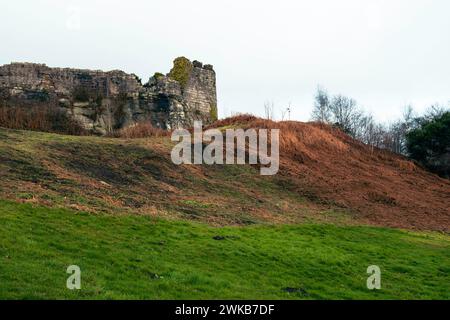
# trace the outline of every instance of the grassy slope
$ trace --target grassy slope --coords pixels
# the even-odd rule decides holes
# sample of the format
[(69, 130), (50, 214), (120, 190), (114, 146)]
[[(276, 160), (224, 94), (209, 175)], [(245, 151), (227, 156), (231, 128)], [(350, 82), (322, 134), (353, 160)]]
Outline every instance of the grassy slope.
[[(450, 236), (433, 233), (421, 233), (381, 228), (316, 224), (236, 227), (217, 228), (198, 223), (156, 219), (148, 216), (94, 214), (0, 201), (0, 298), (44, 298), (98, 298), (153, 299), (202, 298), (300, 299), (321, 298), (346, 299), (350, 298), (373, 299), (448, 299), (450, 291)], [(78, 264), (82, 270), (82, 290), (75, 292), (65, 289), (67, 265)], [(366, 289), (366, 267), (374, 263), (382, 268), (382, 290), (374, 292)], [(288, 293), (281, 290), (286, 287), (299, 288), (298, 292)], [(225, 240), (213, 240), (216, 235), (226, 236)]]
[(259, 175), (257, 169), (247, 165), (231, 166), (178, 166), (173, 164), (170, 158), (172, 144), (168, 138), (154, 138), (129, 140), (94, 137), (79, 137), (27, 131), (0, 129), (0, 198), (27, 201), (45, 205), (69, 208), (90, 212), (146, 214), (202, 221), (216, 225), (246, 225), (258, 223), (320, 221), (353, 222), (351, 215), (345, 212), (337, 215), (335, 208), (312, 202), (306, 198), (286, 189), (287, 180), (279, 176), (265, 177)]

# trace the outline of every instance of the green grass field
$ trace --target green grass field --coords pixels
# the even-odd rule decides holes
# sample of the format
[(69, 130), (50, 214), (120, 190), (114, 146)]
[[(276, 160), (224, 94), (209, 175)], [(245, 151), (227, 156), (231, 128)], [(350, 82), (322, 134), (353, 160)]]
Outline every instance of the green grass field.
[[(5, 201), (0, 201), (0, 299), (396, 299), (450, 299), (450, 236), (436, 233), (419, 233), (392, 229), (324, 224), (281, 225), (260, 225), (218, 228), (199, 223), (157, 219), (148, 216), (93, 214)], [(77, 292), (66, 289), (66, 268), (70, 265), (79, 265), (82, 272), (82, 289)], [(369, 265), (378, 265), (381, 269), (381, 290), (371, 291), (366, 288), (366, 270)]]

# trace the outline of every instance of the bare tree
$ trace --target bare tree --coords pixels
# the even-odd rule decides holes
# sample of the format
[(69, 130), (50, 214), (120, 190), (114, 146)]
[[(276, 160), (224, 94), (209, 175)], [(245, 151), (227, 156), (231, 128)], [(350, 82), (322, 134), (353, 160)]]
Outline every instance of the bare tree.
[(314, 98), (314, 105), (313, 110), (311, 116), (312, 120), (324, 123), (329, 123), (331, 119), (330, 100), (330, 99), (326, 90), (319, 86), (318, 86), (316, 94)]
[(337, 95), (333, 97), (330, 106), (330, 110), (332, 117), (333, 122), (345, 132), (349, 134), (354, 137), (358, 136), (358, 132), (360, 122), (363, 115), (362, 111), (359, 109), (355, 100), (342, 95)]
[(406, 137), (407, 133), (411, 131), (418, 124), (418, 118), (416, 118), (415, 113), (411, 105), (405, 107), (403, 114), (402, 119), (396, 121), (390, 124), (387, 129), (385, 135), (383, 148), (387, 149), (393, 152), (401, 154), (406, 154)]
[(356, 138), (363, 139), (366, 133), (365, 132), (372, 124), (373, 120), (370, 115), (365, 115), (360, 109), (354, 99), (341, 95), (337, 95), (330, 97), (327, 91), (321, 87), (319, 85), (314, 100), (315, 100), (312, 115), (311, 114), (312, 120), (324, 123), (332, 123), (342, 129), (342, 130)]
[[(421, 119), (423, 121), (431, 121), (434, 119), (441, 117), (444, 113), (448, 112), (448, 108), (446, 109), (445, 107), (438, 104), (435, 104), (431, 106), (425, 111), (425, 113)], [(415, 118), (418, 120), (420, 119)], [(417, 123), (416, 123), (417, 125), (419, 124)]]
[(357, 124), (355, 126), (355, 137), (359, 140), (367, 144), (371, 144), (371, 142), (375, 139), (374, 136), (376, 129), (375, 130), (376, 125), (372, 115), (368, 114), (369, 115), (362, 115), (359, 120)]
[(274, 103), (272, 102), (267, 101), (264, 103), (265, 117), (268, 120), (273, 120), (274, 118)]

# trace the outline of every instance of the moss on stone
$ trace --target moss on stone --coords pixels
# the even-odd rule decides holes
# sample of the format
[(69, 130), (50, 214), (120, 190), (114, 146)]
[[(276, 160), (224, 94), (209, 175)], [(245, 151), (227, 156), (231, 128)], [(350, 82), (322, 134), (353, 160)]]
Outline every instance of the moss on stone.
[(157, 80), (165, 76), (163, 75), (165, 74), (163, 74), (159, 72), (155, 72), (153, 76), (153, 78)]
[(180, 83), (182, 89), (185, 89), (188, 83), (193, 67), (193, 66), (192, 62), (188, 59), (184, 57), (179, 57), (174, 60), (174, 65), (169, 74), (169, 78), (175, 80)]
[(211, 105), (210, 112), (210, 116), (212, 121), (214, 121), (218, 120), (218, 110), (216, 105)]

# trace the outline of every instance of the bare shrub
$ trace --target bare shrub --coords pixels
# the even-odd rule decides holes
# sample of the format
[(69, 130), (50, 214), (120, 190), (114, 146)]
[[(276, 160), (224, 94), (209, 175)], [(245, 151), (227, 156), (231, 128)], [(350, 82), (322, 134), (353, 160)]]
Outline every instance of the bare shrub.
[(71, 118), (62, 110), (56, 107), (50, 106), (38, 106), (16, 107), (10, 107), (0, 106), (0, 127), (3, 127), (13, 129), (39, 131), (75, 135), (86, 135), (88, 132), (75, 120)]
[(171, 133), (169, 131), (154, 127), (150, 122), (138, 122), (136, 125), (120, 129), (114, 132), (113, 135), (114, 137), (130, 139), (139, 138), (156, 137), (167, 136)]

